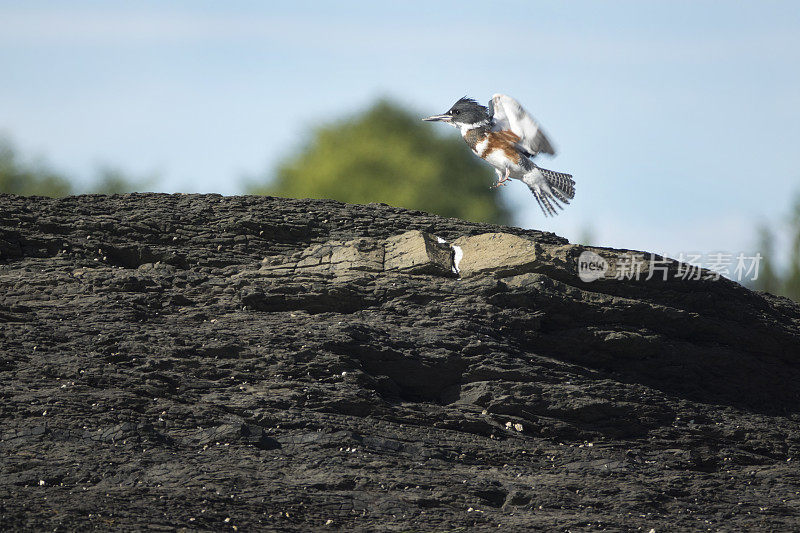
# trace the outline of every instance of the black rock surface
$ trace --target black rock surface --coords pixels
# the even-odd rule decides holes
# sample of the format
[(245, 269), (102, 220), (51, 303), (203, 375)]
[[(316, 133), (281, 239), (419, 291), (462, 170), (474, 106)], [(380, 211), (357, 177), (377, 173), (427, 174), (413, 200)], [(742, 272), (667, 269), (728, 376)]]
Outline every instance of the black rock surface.
[[(797, 530), (800, 521), (800, 307), (786, 299), (755, 293), (724, 279), (679, 280), (672, 275), (679, 266), (670, 262), (668, 279), (579, 281), (576, 256), (585, 249), (549, 233), (469, 223), (385, 206), (255, 197), (135, 194), (48, 199), (0, 196), (0, 530), (323, 530), (449, 530), (467, 528), (502, 530)], [(592, 249), (611, 261), (617, 251)]]

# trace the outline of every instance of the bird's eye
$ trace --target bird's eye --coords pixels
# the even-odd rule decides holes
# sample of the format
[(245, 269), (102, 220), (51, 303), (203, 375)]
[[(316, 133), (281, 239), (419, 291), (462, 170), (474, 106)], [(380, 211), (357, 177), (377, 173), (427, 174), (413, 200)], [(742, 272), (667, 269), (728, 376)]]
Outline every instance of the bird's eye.
[(458, 115), (460, 114), (460, 110), (454, 110), (453, 113), (454, 115)]

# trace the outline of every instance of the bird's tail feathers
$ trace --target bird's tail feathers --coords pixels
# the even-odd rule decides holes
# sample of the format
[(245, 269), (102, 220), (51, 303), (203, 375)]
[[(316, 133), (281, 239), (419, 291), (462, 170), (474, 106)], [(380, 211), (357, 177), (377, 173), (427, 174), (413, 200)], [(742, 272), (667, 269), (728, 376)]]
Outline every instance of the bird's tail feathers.
[(570, 174), (562, 173), (553, 171), (539, 167), (535, 167), (524, 176), (522, 181), (526, 183), (531, 190), (537, 202), (546, 216), (553, 216), (558, 213), (556, 208), (563, 209), (560, 203), (569, 204), (569, 201), (574, 198), (575, 192), (575, 183)]

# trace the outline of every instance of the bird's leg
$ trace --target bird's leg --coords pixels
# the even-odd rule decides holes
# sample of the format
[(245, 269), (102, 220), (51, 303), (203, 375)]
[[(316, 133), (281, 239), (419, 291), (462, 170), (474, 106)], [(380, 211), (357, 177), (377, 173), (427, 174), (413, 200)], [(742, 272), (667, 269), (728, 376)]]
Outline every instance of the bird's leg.
[(502, 178), (502, 174), (500, 170), (496, 168), (494, 169), (497, 175), (497, 182), (491, 187), (489, 188), (494, 188), (496, 185), (496, 183), (500, 183), (499, 182)]
[[(500, 178), (499, 178), (498, 182), (494, 184), (491, 188), (493, 189), (498, 187), (502, 185), (505, 186), (506, 182), (510, 181), (509, 175), (511, 170), (507, 167), (505, 170), (505, 174)], [(500, 173), (499, 170), (497, 171), (498, 177), (500, 177)]]

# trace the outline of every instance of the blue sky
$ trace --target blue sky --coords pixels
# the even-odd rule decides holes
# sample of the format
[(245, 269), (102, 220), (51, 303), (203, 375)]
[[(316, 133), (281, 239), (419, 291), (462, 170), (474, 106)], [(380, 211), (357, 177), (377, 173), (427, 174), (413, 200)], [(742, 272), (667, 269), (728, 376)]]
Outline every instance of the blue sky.
[(796, 2), (649, 1), (491, 2), (215, 2), (79, 2), (0, 2), (0, 128), (24, 153), (43, 156), (52, 166), (78, 176), (90, 177), (97, 166), (106, 162), (135, 174), (160, 173), (159, 191), (240, 193), (244, 176), (264, 175), (301, 144), (311, 126), (358, 111), (384, 95), (425, 113), (441, 112), (464, 93), (484, 101), (497, 91), (515, 96), (538, 118), (560, 151), (541, 165), (575, 174), (577, 198), (557, 219), (545, 219), (523, 184), (514, 183), (499, 193), (515, 210), (518, 225), (554, 231), (575, 241), (588, 228), (597, 244), (670, 253), (753, 250), (757, 222), (779, 223), (800, 183), (800, 5)]

